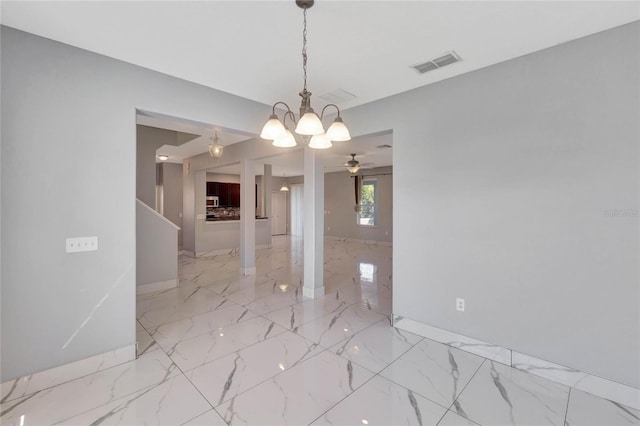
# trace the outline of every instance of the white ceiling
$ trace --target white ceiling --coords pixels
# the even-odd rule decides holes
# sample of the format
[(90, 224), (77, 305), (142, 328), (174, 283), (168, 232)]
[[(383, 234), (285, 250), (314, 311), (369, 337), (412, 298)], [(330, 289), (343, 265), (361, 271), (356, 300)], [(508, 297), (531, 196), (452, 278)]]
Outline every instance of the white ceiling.
[[(318, 110), (324, 104), (319, 96), (337, 89), (343, 89), (356, 95), (356, 99), (339, 104), (344, 109), (441, 80), (636, 20), (640, 19), (639, 3), (635, 1), (563, 1), (325, 1), (317, 1), (308, 14), (309, 89), (314, 93), (312, 105)], [(278, 100), (285, 100), (296, 110), (299, 103), (298, 93), (302, 88), (301, 45), (302, 12), (292, 1), (106, 1), (102, 2), (88, 1), (1, 1), (1, 23), (6, 25), (271, 105)], [(408, 66), (432, 58), (450, 50), (456, 51), (464, 61), (422, 76)]]
[[(318, 112), (325, 103), (319, 96), (339, 89), (355, 94), (357, 98), (338, 104), (343, 110), (552, 46), (640, 19), (640, 3), (635, 1), (335, 1), (318, 1), (308, 12), (309, 89), (314, 93), (312, 104)], [(299, 104), (298, 92), (302, 89), (301, 52), (302, 10), (296, 7), (293, 0), (277, 1), (27, 1), (0, 1), (0, 20), (3, 24), (270, 105), (283, 99), (296, 111)], [(169, 154), (173, 163), (206, 151), (213, 131), (217, 130), (224, 146), (253, 137), (233, 130), (140, 111), (138, 123), (204, 136), (179, 146), (164, 146), (157, 152)], [(326, 171), (342, 170), (352, 151), (358, 154), (357, 159), (380, 166), (391, 165), (391, 149), (382, 151), (374, 147), (384, 143), (392, 145), (392, 136), (388, 135), (356, 138), (342, 148), (339, 143), (324, 153)], [(275, 176), (302, 174), (302, 150), (294, 150), (269, 160)], [(421, 76), (409, 67), (452, 50), (462, 57), (463, 61)], [(216, 171), (237, 173), (237, 165)], [(255, 173), (262, 174), (262, 164), (257, 164)], [(343, 116), (348, 126), (348, 110)]]

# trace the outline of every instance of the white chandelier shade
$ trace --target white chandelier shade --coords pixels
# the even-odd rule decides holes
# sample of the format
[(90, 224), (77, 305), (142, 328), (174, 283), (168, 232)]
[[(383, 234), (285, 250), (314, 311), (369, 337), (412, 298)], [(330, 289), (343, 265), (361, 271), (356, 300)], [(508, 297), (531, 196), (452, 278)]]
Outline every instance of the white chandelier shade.
[[(262, 129), (260, 137), (264, 139), (271, 140), (273, 145), (279, 147), (292, 147), (297, 145), (293, 136), (286, 127), (285, 120), (288, 115), (296, 125), (295, 133), (308, 137), (309, 147), (316, 149), (326, 149), (331, 147), (333, 142), (347, 141), (351, 139), (350, 134), (340, 115), (340, 109), (334, 104), (329, 104), (324, 107), (320, 115), (316, 114), (311, 106), (311, 93), (307, 89), (307, 10), (313, 6), (315, 0), (297, 0), (296, 4), (303, 9), (304, 22), (302, 55), (303, 59), (304, 84), (303, 89), (299, 94), (302, 98), (299, 118), (296, 123), (296, 118), (289, 106), (285, 102), (277, 101), (272, 108), (272, 113)], [(337, 116), (326, 132), (322, 122), (326, 107), (334, 107), (337, 111)], [(286, 110), (281, 122), (276, 112), (276, 108), (279, 104), (285, 106)]]

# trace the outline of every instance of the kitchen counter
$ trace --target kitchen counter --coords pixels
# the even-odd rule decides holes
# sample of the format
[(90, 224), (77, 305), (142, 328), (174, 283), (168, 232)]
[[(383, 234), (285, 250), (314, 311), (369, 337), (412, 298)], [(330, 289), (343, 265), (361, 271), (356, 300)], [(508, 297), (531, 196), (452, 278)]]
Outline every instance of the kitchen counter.
[[(216, 223), (239, 222), (240, 218), (239, 216), (234, 216), (236, 217), (223, 217), (210, 219), (206, 219), (206, 224), (212, 223)], [(258, 221), (263, 221), (269, 219), (266, 217), (256, 217), (255, 220)]]
[[(241, 222), (237, 216), (233, 219), (219, 220), (200, 220), (196, 221), (196, 238), (195, 245), (197, 254), (208, 253), (214, 253), (221, 250), (237, 249), (240, 245), (241, 231)], [(271, 230), (270, 221), (266, 218), (261, 217), (254, 220), (256, 248), (270, 247), (271, 243)]]

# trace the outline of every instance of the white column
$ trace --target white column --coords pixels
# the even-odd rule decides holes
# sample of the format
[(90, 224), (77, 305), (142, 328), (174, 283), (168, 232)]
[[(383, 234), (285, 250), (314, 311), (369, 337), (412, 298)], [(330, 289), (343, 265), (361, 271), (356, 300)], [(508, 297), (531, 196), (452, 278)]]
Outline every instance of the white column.
[(262, 191), (263, 197), (262, 204), (263, 208), (262, 212), (263, 216), (270, 218), (267, 220), (268, 238), (268, 244), (270, 248), (272, 244), (271, 226), (272, 216), (272, 166), (269, 164), (265, 164), (262, 182)]
[(256, 271), (255, 262), (255, 249), (256, 245), (255, 226), (255, 178), (254, 161), (249, 159), (243, 159), (240, 163), (240, 204), (241, 208), (240, 217), (240, 271), (241, 275), (255, 275)]
[(303, 295), (310, 298), (320, 297), (324, 295), (323, 268), (324, 262), (324, 169), (322, 159), (322, 153), (309, 147), (304, 147), (304, 233), (303, 237), (304, 251), (304, 272)]

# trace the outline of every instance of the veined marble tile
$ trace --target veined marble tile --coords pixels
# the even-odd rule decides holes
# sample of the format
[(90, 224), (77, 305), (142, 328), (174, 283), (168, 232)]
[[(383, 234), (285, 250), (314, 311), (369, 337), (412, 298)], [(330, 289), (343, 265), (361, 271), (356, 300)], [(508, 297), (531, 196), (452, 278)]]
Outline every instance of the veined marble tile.
[(541, 377), (535, 376), (492, 361), (486, 361), (463, 391), (452, 410), (480, 424), (499, 425), (559, 425), (563, 423), (568, 401), (569, 391), (568, 387)]
[(37, 425), (46, 424), (53, 424), (99, 406), (109, 403), (138, 391), (158, 384), (178, 374), (176, 367), (166, 355), (160, 350), (154, 350), (143, 355), (136, 360), (44, 390), (34, 393), (27, 397), (0, 405), (0, 423), (5, 424), (19, 424), (21, 416), (25, 416), (29, 423)]
[[(325, 287), (328, 292), (332, 292), (342, 287), (353, 285), (357, 283), (355, 273), (342, 273), (334, 272), (324, 277), (324, 283)], [(344, 269), (336, 265), (327, 264), (327, 269), (331, 271), (341, 270)]]
[(135, 344), (122, 348), (50, 369), (20, 378), (2, 383), (0, 404), (11, 401), (60, 384), (102, 371), (117, 365), (135, 360)]
[(213, 406), (217, 406), (256, 385), (294, 366), (324, 350), (317, 345), (291, 332), (287, 331), (283, 333), (192, 370), (187, 375)]
[(145, 353), (154, 350), (158, 348), (154, 339), (151, 337), (140, 323), (136, 321), (136, 332), (137, 352), (137, 356), (140, 356)]
[(227, 424), (222, 418), (216, 411), (212, 409), (204, 414), (201, 415), (183, 424), (183, 426), (227, 426)]
[(180, 279), (178, 287), (162, 290), (155, 292), (139, 294), (136, 295), (136, 303), (138, 313), (143, 313), (151, 308), (155, 309), (180, 303), (189, 297), (196, 290), (200, 287), (189, 280)]
[(157, 342), (167, 353), (171, 353), (173, 347), (179, 342), (190, 338), (209, 333), (222, 327), (226, 327), (256, 317), (256, 314), (244, 307), (233, 303), (218, 310), (217, 310), (161, 325), (153, 332), (153, 337)]
[(297, 334), (317, 343), (326, 348), (328, 348), (360, 331), (374, 323), (384, 319), (383, 315), (370, 311), (364, 309), (356, 305), (351, 305), (332, 314), (304, 324), (298, 328)]
[(400, 316), (394, 315), (392, 324), (396, 327), (460, 349), (501, 363), (507, 365), (511, 366), (511, 351), (506, 348), (477, 340), (466, 336), (451, 332)]
[(447, 412), (437, 425), (438, 426), (478, 426), (478, 424), (469, 419), (463, 417), (452, 411), (447, 411)]
[(290, 282), (268, 279), (270, 280), (259, 280), (263, 282), (255, 285), (246, 285), (242, 288), (239, 287), (227, 292), (225, 296), (236, 303), (243, 305), (248, 305), (262, 298), (273, 296), (289, 297), (296, 301), (298, 300), (298, 294), (301, 294), (301, 286), (292, 284)]
[(374, 374), (326, 350), (308, 360), (286, 371), (221, 405), (217, 410), (230, 425), (240, 424), (291, 425), (308, 424), (372, 377)]
[(226, 327), (222, 327), (212, 332), (189, 339), (181, 341), (175, 345), (169, 354), (173, 361), (185, 372), (234, 352), (248, 346), (275, 336), (286, 331), (285, 329), (268, 320), (261, 317), (257, 317)]
[(235, 278), (239, 276), (239, 260), (235, 260), (223, 263), (215, 263), (211, 262), (207, 268), (199, 273), (194, 275), (190, 278), (193, 283), (200, 286), (208, 286), (213, 284), (222, 279)]
[(431, 340), (424, 339), (395, 361), (379, 374), (445, 407), (449, 407), (464, 388), (483, 362), (483, 358), (473, 355)]
[(269, 279), (265, 277), (256, 275), (244, 276), (238, 274), (238, 276), (231, 279), (219, 280), (207, 286), (211, 290), (225, 297), (236, 292), (252, 289), (259, 287), (272, 285), (272, 287), (276, 284), (276, 280)]
[(388, 320), (382, 320), (359, 332), (330, 348), (331, 351), (356, 363), (374, 372), (378, 372), (385, 368), (392, 362), (406, 352), (423, 338), (422, 337), (390, 326)]
[(323, 297), (311, 299), (306, 299), (301, 302), (288, 306), (266, 314), (264, 316), (289, 329), (296, 332), (301, 325), (328, 315), (334, 314), (344, 309), (353, 304), (356, 300), (351, 292), (338, 290), (332, 293), (327, 294)]
[(640, 425), (640, 411), (590, 394), (576, 389), (571, 389), (568, 408), (565, 422), (565, 426), (573, 426), (632, 425)]
[(512, 356), (513, 367), (544, 377), (601, 397), (607, 399), (612, 400), (631, 407), (640, 410), (640, 389), (635, 388), (619, 383), (586, 373), (581, 371), (556, 364), (523, 354), (513, 351)]
[(156, 386), (148, 388), (94, 409), (56, 424), (67, 425), (140, 425), (144, 424), (155, 425), (176, 425), (181, 424), (191, 419), (194, 413), (206, 413), (211, 407), (190, 382), (182, 375), (178, 375)]
[[(299, 302), (303, 300), (303, 292), (301, 287), (296, 287), (294, 291), (289, 292), (272, 294), (268, 296), (260, 298), (244, 305), (252, 311), (260, 315), (262, 315)], [(238, 295), (240, 293), (235, 293), (229, 297)]]
[(175, 303), (157, 308), (151, 306), (141, 314), (139, 313), (138, 319), (143, 326), (152, 334), (154, 329), (163, 324), (187, 318), (195, 315), (218, 310), (224, 307), (231, 306), (233, 303), (209, 290), (199, 287), (184, 299)]
[(383, 426), (394, 425), (436, 425), (448, 409), (424, 398), (407, 389), (377, 375), (335, 406), (313, 423), (313, 425), (379, 425)]
[(387, 289), (377, 289), (379, 290), (371, 291), (367, 290), (363, 291), (363, 297), (361, 304), (364, 308), (370, 310), (386, 315), (391, 315), (392, 311), (392, 291)]

